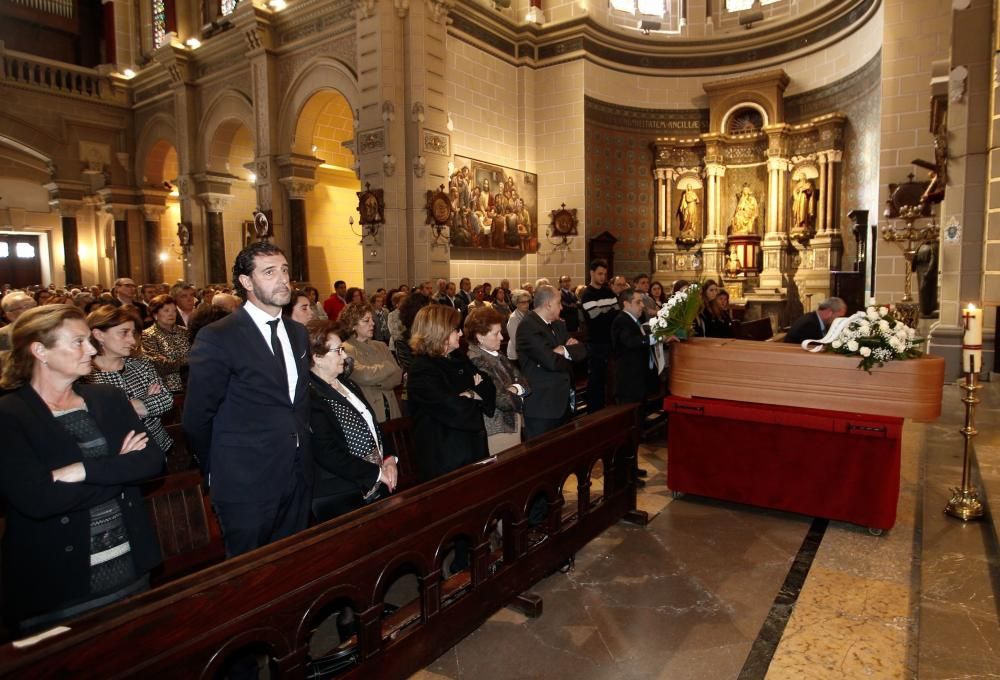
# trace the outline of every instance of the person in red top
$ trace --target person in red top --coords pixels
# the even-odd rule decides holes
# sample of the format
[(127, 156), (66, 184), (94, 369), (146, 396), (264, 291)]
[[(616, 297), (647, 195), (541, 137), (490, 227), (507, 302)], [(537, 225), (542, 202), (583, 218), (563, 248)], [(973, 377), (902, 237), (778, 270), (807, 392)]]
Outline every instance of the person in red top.
[(336, 320), (341, 312), (347, 304), (345, 297), (347, 289), (346, 282), (342, 280), (339, 280), (334, 283), (334, 292), (324, 301), (323, 306), (325, 312), (329, 320)]

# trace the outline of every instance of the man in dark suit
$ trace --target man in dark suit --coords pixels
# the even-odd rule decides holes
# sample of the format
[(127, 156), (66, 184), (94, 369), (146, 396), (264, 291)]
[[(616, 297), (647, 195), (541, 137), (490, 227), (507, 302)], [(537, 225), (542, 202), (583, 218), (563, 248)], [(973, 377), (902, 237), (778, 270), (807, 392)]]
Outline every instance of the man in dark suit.
[(290, 301), (288, 263), (282, 251), (268, 242), (256, 242), (241, 250), (233, 266), (234, 286), (246, 302), (236, 312), (200, 330), (189, 357), (190, 373), (182, 423), (189, 442), (209, 476), (212, 498), (222, 529), (228, 557), (235, 556), (296, 533), (308, 525), (310, 483), (308, 377), (309, 368), (307, 331), (301, 324), (281, 319), (281, 307)]
[(652, 351), (656, 339), (640, 324), (644, 308), (643, 293), (632, 288), (626, 288), (619, 296), (619, 303), (622, 308), (612, 323), (611, 333), (612, 355), (615, 361), (615, 380), (614, 393), (617, 404), (643, 403), (649, 392), (656, 388), (656, 374)]
[(840, 297), (830, 297), (820, 304), (816, 312), (807, 313), (795, 321), (784, 338), (784, 342), (798, 344), (809, 339), (818, 340), (824, 337), (834, 319), (846, 315), (846, 304)]
[(564, 322), (560, 319), (561, 303), (560, 292), (551, 286), (542, 285), (534, 293), (534, 309), (527, 313), (517, 328), (516, 343), (518, 360), (527, 381), (532, 387), (532, 394), (526, 398), (524, 409), (526, 439), (530, 439), (562, 425), (570, 416), (570, 398), (572, 387), (572, 362), (584, 359), (587, 351), (576, 339), (570, 337)]
[(137, 285), (131, 278), (125, 277), (121, 277), (115, 281), (113, 294), (114, 296), (112, 304), (116, 307), (126, 305), (131, 305), (137, 310), (141, 320), (145, 323), (149, 316), (147, 305), (142, 302), (137, 295), (138, 291)]

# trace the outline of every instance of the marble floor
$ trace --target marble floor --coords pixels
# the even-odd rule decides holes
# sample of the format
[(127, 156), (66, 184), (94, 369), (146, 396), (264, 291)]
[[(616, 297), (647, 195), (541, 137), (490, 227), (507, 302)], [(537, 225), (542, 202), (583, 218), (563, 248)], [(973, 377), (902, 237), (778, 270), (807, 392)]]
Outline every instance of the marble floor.
[[(956, 456), (961, 463), (960, 409), (950, 408), (937, 424), (907, 424), (904, 431), (900, 497), (896, 527), (878, 537), (854, 525), (694, 497), (672, 498), (665, 479), (666, 441), (643, 443), (640, 457), (650, 476), (637, 502), (653, 519), (646, 528), (620, 522), (578, 553), (573, 571), (548, 577), (532, 589), (544, 598), (544, 615), (533, 620), (506, 608), (413, 678), (421, 680), (660, 678), (672, 680), (740, 678), (1000, 678), (1000, 634), (994, 593), (999, 582), (995, 535), (990, 522), (967, 525), (943, 516), (939, 507), (927, 508), (961, 480), (954, 478)], [(1000, 421), (980, 425), (984, 448), (1000, 445)], [(985, 389), (984, 412), (995, 413), (1000, 400), (1000, 383)], [(959, 404), (957, 388), (945, 386), (945, 399)]]

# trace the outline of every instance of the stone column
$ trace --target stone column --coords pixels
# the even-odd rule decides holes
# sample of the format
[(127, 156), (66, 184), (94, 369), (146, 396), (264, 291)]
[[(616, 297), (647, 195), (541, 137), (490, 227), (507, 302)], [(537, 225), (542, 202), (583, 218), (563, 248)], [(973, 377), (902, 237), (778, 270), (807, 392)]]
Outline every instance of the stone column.
[(724, 217), (722, 213), (721, 196), (721, 178), (725, 176), (726, 169), (724, 165), (715, 163), (706, 163), (707, 184), (706, 197), (708, 202), (707, 225), (704, 242), (725, 242), (725, 230), (723, 226)]
[(290, 255), (290, 263), (292, 279), (296, 281), (309, 281), (307, 228), (305, 198), (308, 193), (312, 191), (316, 181), (299, 178), (282, 178), (280, 181), (288, 195), (288, 222), (291, 242)]
[(279, 181), (287, 197), (287, 218), (290, 243), (289, 256), (292, 280), (302, 282), (310, 281), (305, 198), (315, 187), (315, 171), (322, 162), (314, 157), (295, 154), (287, 154), (277, 158), (280, 177)]
[(79, 244), (76, 212), (80, 205), (67, 204), (61, 201), (59, 207), (60, 211), (63, 238), (64, 260), (64, 267), (66, 284), (82, 284), (82, 272), (78, 250)]
[(669, 235), (668, 214), (666, 203), (669, 192), (666, 187), (666, 170), (662, 168), (656, 168), (653, 172), (655, 179), (658, 212), (657, 213), (657, 227), (654, 231), (654, 238), (665, 238)]
[(785, 254), (788, 242), (787, 229), (785, 217), (787, 210), (787, 190), (788, 172), (790, 165), (788, 160), (779, 156), (770, 156), (766, 162), (769, 175), (769, 185), (767, 229), (761, 246), (763, 254), (763, 264), (760, 276), (760, 284), (759, 288), (762, 293), (772, 293), (776, 290), (783, 293), (785, 288), (783, 273), (787, 259)]
[(222, 283), (228, 280), (227, 272), (228, 269), (225, 252), (224, 223), (223, 214), (231, 199), (231, 195), (211, 192), (197, 194), (205, 209), (206, 213), (205, 227), (206, 241), (203, 247), (207, 248), (207, 277), (204, 283)]
[(144, 203), (141, 207), (144, 220), (143, 225), (143, 282), (150, 283), (158, 283), (163, 282), (163, 265), (160, 257), (161, 249), (161, 219), (165, 209), (165, 205), (159, 205)]

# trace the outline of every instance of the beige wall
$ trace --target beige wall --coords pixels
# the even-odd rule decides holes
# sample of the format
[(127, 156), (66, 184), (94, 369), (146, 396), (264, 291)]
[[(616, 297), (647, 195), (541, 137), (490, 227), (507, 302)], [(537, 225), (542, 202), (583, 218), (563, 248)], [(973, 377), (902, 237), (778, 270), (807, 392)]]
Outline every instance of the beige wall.
[(331, 292), (335, 280), (342, 279), (350, 286), (365, 286), (362, 259), (364, 250), (358, 245), (359, 237), (350, 230), (348, 219), (352, 215), (357, 223), (357, 201), (358, 181), (352, 172), (338, 171), (321, 167), (317, 171), (317, 183), (312, 192), (306, 194), (306, 213), (309, 275), (311, 281), (324, 297)]
[[(948, 58), (951, 23), (951, 5), (934, 0), (888, 0), (883, 3), (884, 23), (882, 58), (881, 131), (880, 143), (879, 204), (883, 206), (888, 196), (888, 183), (902, 183), (914, 169), (910, 162), (915, 158), (928, 158), (933, 148), (933, 140), (929, 131), (930, 85), (933, 62)], [(896, 245), (880, 242), (876, 265), (876, 297), (881, 302), (897, 301), (903, 294), (905, 264)], [(880, 227), (887, 222), (879, 217)]]

